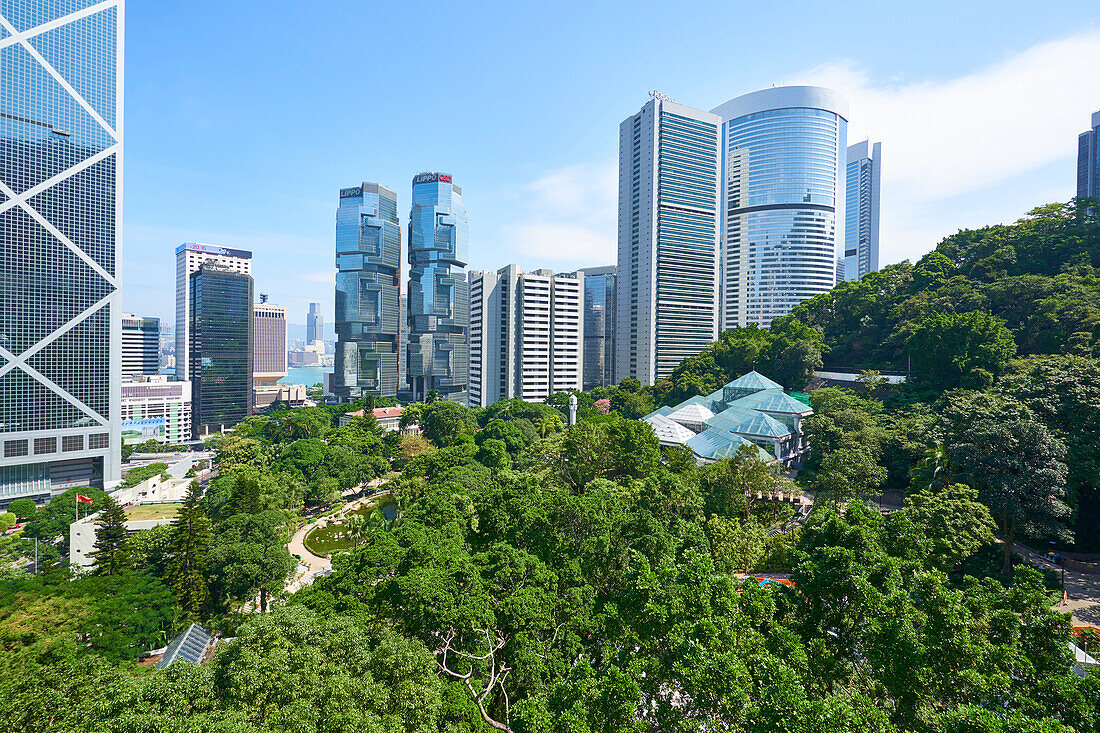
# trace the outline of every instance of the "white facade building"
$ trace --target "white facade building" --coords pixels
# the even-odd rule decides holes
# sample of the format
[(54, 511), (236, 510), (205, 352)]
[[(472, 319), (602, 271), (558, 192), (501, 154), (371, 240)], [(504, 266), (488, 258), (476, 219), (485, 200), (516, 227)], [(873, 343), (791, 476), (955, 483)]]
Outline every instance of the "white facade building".
[(653, 99), (620, 124), (617, 281), (615, 333), (615, 382), (629, 376), (649, 385), (672, 372), (683, 359), (697, 354), (717, 337), (717, 268), (719, 225), (719, 138), (721, 119), (718, 115), (684, 106), (655, 95)]
[(472, 271), (468, 274), (470, 286), (470, 315), (469, 402), (470, 406), (486, 406), (499, 400), (519, 397), (528, 401), (539, 401), (556, 392), (582, 388), (583, 364), (583, 274), (555, 274), (549, 269), (524, 273), (514, 264), (496, 271)]
[(856, 280), (879, 269), (879, 244), (882, 147), (880, 142), (872, 143), (866, 140), (847, 147), (845, 247), (842, 270), (838, 270), (838, 279)]
[(287, 375), (287, 308), (263, 302), (253, 306), (253, 383), (264, 385), (273, 385)]
[(845, 226), (848, 103), (839, 93), (821, 87), (793, 86), (771, 88), (740, 96), (711, 110), (721, 117), (722, 184), (724, 203), (722, 208), (721, 329), (754, 324), (767, 327), (773, 319), (785, 315), (799, 303), (831, 289), (835, 285)]
[(213, 262), (233, 272), (251, 276), (251, 252), (198, 243), (185, 243), (176, 248), (176, 288), (175, 373), (178, 380), (185, 381), (190, 379), (190, 275), (196, 273), (204, 262)]
[(164, 422), (157, 435), (134, 436), (125, 442), (142, 442), (143, 438), (152, 437), (174, 446), (192, 440), (192, 394), (190, 381), (168, 381), (167, 375), (148, 375), (122, 382), (122, 429), (124, 438), (130, 433), (141, 433), (156, 422)]

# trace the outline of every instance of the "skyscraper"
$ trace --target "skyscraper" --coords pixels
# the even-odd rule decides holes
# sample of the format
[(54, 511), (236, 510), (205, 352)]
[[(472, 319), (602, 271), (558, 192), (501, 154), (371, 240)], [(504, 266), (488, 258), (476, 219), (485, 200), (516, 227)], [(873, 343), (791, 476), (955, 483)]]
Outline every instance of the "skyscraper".
[(556, 274), (544, 268), (525, 274), (514, 264), (495, 271), (473, 271), (469, 273), (470, 309), (469, 406), (486, 406), (499, 400), (519, 397), (528, 401), (541, 401), (554, 392), (582, 389), (584, 323), (582, 315), (582, 296), (584, 277), (582, 273)]
[(190, 276), (194, 273), (206, 262), (211, 262), (221, 265), (224, 269), (246, 275), (251, 275), (251, 252), (198, 243), (186, 243), (178, 246), (176, 250), (176, 318), (175, 338), (176, 378), (181, 381), (190, 379), (190, 359), (191, 291)]
[(722, 178), (724, 191), (721, 282), (722, 329), (751, 324), (770, 325), (772, 320), (789, 312), (796, 304), (834, 287), (845, 224), (845, 181), (848, 106), (846, 100), (834, 91), (818, 87), (794, 86), (765, 89), (738, 97), (712, 110), (722, 118)]
[(117, 263), (122, 200), (123, 0), (68, 0), (64, 2), (0, 3), (0, 241), (2, 248), (0, 275), (0, 506), (23, 496), (43, 498), (75, 485), (110, 484), (120, 478), (121, 319)]
[[(401, 236), (396, 193), (380, 184), (363, 182), (360, 186), (341, 189), (336, 228), (336, 262), (337, 266), (335, 320), (337, 338), (334, 378), (335, 393), (342, 400), (353, 400), (368, 394), (386, 397), (395, 397), (398, 387), (401, 358), (399, 353), (400, 261)], [(323, 329), (318, 311), (315, 317), (312, 303), (310, 318), (315, 319), (316, 337), (322, 339)]]
[(467, 389), (469, 304), (465, 268), (468, 261), (468, 226), (461, 188), (453, 183), (450, 175), (439, 173), (421, 173), (414, 177), (409, 227), (409, 249), (410, 277), (408, 287), (409, 338), (408, 355), (408, 376), (413, 399), (422, 400), (434, 389), (440, 398), (466, 403)]
[(583, 278), (583, 389), (587, 391), (597, 387), (613, 384), (614, 374), (616, 291), (616, 266), (585, 268), (577, 271)]
[(856, 280), (879, 269), (879, 220), (882, 163), (881, 142), (862, 141), (847, 148), (845, 247), (843, 261), (843, 279)]
[(615, 338), (616, 381), (632, 376), (647, 385), (671, 373), (682, 359), (696, 354), (717, 337), (716, 301), (718, 236), (719, 227), (718, 150), (720, 118), (714, 114), (687, 107), (657, 96), (620, 124), (619, 163), (618, 254)]
[(122, 374), (123, 378), (141, 375), (153, 375), (158, 373), (160, 361), (159, 354), (160, 322), (158, 318), (141, 317), (134, 314), (122, 314)]
[(255, 385), (273, 385), (287, 375), (287, 308), (264, 302), (261, 294), (261, 303), (254, 305), (252, 317), (253, 343), (253, 380)]
[(224, 431), (232, 427), (252, 413), (253, 336), (252, 329), (253, 281), (251, 276), (220, 262), (206, 261), (189, 278), (190, 380), (192, 384), (192, 424), (195, 438), (212, 431)]
[(306, 330), (306, 340), (307, 344), (311, 344), (316, 341), (324, 341), (324, 321), (320, 303), (310, 302), (308, 308)]
[(1077, 197), (1085, 197), (1100, 198), (1100, 111), (1091, 114), (1091, 129), (1079, 135), (1077, 178)]

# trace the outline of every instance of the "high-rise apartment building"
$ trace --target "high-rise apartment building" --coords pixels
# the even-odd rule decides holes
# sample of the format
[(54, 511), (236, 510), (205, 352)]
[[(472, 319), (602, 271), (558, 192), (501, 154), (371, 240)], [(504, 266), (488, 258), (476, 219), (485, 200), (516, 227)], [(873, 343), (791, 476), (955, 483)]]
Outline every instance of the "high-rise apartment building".
[(190, 277), (206, 262), (212, 262), (231, 272), (247, 275), (251, 275), (251, 252), (198, 243), (186, 243), (178, 246), (176, 250), (176, 288), (175, 371), (177, 379), (183, 381), (189, 379), (191, 373), (190, 356), (191, 290)]
[(596, 387), (609, 385), (614, 382), (615, 326), (616, 298), (616, 266), (584, 268), (576, 272), (583, 278), (583, 388), (586, 392)]
[(306, 340), (307, 344), (311, 344), (315, 342), (324, 340), (324, 322), (320, 303), (310, 302), (308, 308), (306, 327)]
[(845, 224), (845, 182), (848, 106), (845, 99), (834, 91), (820, 87), (792, 86), (766, 89), (738, 97), (711, 110), (722, 118), (722, 174), (723, 206), (721, 288), (722, 329), (751, 324), (766, 326), (801, 302), (834, 287)]
[(0, 507), (21, 496), (44, 499), (71, 486), (112, 484), (120, 478), (121, 317), (119, 296), (118, 249), (122, 202), (123, 0), (67, 0), (63, 2), (5, 2), (0, 5), (0, 349)]
[(252, 319), (253, 341), (253, 383), (259, 385), (273, 385), (287, 375), (287, 308), (262, 302), (253, 306)]
[(683, 106), (658, 95), (620, 125), (619, 159), (618, 254), (615, 338), (616, 381), (632, 376), (647, 385), (671, 373), (681, 360), (698, 353), (717, 337), (717, 266), (719, 219), (719, 131), (721, 119), (715, 114)]
[(421, 173), (414, 177), (409, 227), (409, 251), (410, 275), (408, 287), (409, 341), (407, 372), (413, 399), (422, 400), (434, 389), (440, 398), (465, 403), (467, 399), (469, 296), (465, 270), (468, 259), (468, 226), (461, 188), (454, 184), (450, 175), (439, 173)]
[(142, 317), (132, 314), (122, 314), (122, 378), (144, 375), (156, 375), (159, 371), (160, 357), (159, 353), (160, 331), (160, 322), (158, 318)]
[(550, 269), (524, 273), (514, 264), (495, 271), (473, 271), (469, 273), (470, 308), (469, 405), (486, 406), (499, 400), (519, 397), (528, 401), (541, 401), (555, 392), (583, 389), (584, 321), (582, 314), (584, 274), (576, 273), (555, 275)]
[[(399, 351), (400, 333), (400, 264), (401, 234), (395, 192), (378, 184), (365, 182), (358, 186), (341, 189), (336, 226), (336, 262), (337, 266), (335, 320), (337, 339), (333, 388), (341, 400), (354, 400), (365, 395), (392, 397), (397, 393), (401, 361)], [(315, 318), (315, 328), (321, 329), (320, 314), (314, 315), (311, 305), (311, 319)]]
[(838, 269), (838, 279), (857, 280), (869, 273), (879, 270), (879, 222), (882, 154), (880, 142), (863, 141), (848, 147), (847, 152), (845, 223), (845, 245), (842, 271)]
[(189, 360), (193, 399), (192, 412), (193, 435), (197, 438), (202, 434), (229, 429), (251, 414), (253, 405), (253, 334), (252, 330), (253, 280), (250, 275), (215, 261), (206, 261), (189, 278)]
[(1085, 197), (1100, 198), (1100, 111), (1092, 113), (1090, 129), (1079, 136), (1077, 179), (1077, 197)]

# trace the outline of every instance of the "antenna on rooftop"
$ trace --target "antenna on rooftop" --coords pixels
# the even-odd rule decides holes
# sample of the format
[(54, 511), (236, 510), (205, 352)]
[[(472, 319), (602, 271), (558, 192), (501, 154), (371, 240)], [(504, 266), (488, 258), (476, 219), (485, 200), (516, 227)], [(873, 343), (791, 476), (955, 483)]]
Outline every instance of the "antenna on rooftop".
[(260, 293), (259, 295), (260, 303), (263, 304), (268, 302), (268, 294), (264, 293)]
[(660, 101), (666, 101), (670, 102), (674, 100), (670, 96), (656, 90), (652, 90), (647, 94), (653, 99)]

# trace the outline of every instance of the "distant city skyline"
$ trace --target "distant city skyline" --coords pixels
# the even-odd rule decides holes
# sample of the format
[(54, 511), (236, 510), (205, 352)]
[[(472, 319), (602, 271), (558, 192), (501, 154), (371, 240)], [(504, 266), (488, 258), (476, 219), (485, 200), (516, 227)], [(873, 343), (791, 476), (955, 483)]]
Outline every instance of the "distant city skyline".
[[(631, 7), (630, 23), (622, 23), (624, 3), (586, 9), (586, 28), (575, 29), (568, 5), (549, 17), (537, 7), (439, 8), (438, 23), (426, 29), (413, 22), (411, 7), (385, 5), (368, 18), (347, 0), (284, 13), (264, 13), (250, 0), (232, 4), (133, 4), (127, 16), (127, 150), (122, 260), (122, 309), (171, 321), (172, 248), (182, 241), (206, 241), (255, 252), (256, 287), (287, 308), (291, 325), (302, 324), (309, 301), (320, 301), (326, 320), (334, 317), (331, 191), (347, 181), (374, 180), (394, 188), (400, 201), (409, 201), (409, 178), (421, 169), (448, 170), (464, 185), (470, 220), (470, 269), (495, 269), (507, 263), (565, 271), (614, 263), (616, 180), (614, 125), (640, 106), (650, 88), (702, 109), (771, 84), (818, 84), (835, 89), (851, 101), (850, 144), (869, 137), (884, 144), (888, 157), (882, 204), (881, 264), (920, 256), (957, 228), (1013, 221), (1034, 205), (1073, 197), (1078, 137), (1100, 105), (1100, 31), (1095, 3), (1067, 1), (1036, 14), (1027, 2), (929, 3), (904, 19), (917, 44), (897, 43), (882, 28), (901, 17), (893, 8), (872, 15), (859, 6), (794, 19), (780, 8), (687, 3), (677, 8)], [(378, 40), (380, 54), (399, 56), (413, 37), (443, 50), (461, 83), (439, 72), (437, 55), (405, 56), (401, 65), (375, 82), (370, 96), (343, 93), (337, 69), (355, 59), (368, 23), (397, 29)], [(734, 24), (758, 29), (740, 48), (737, 67), (729, 66), (722, 40)], [(666, 31), (652, 54), (637, 52), (646, 28)], [(182, 66), (173, 62), (191, 49), (195, 36), (209, 39), (208, 49)], [(381, 97), (407, 102), (378, 115), (372, 101)], [(294, 26), (295, 45), (277, 42)], [(780, 57), (766, 51), (781, 43), (786, 52)]]

